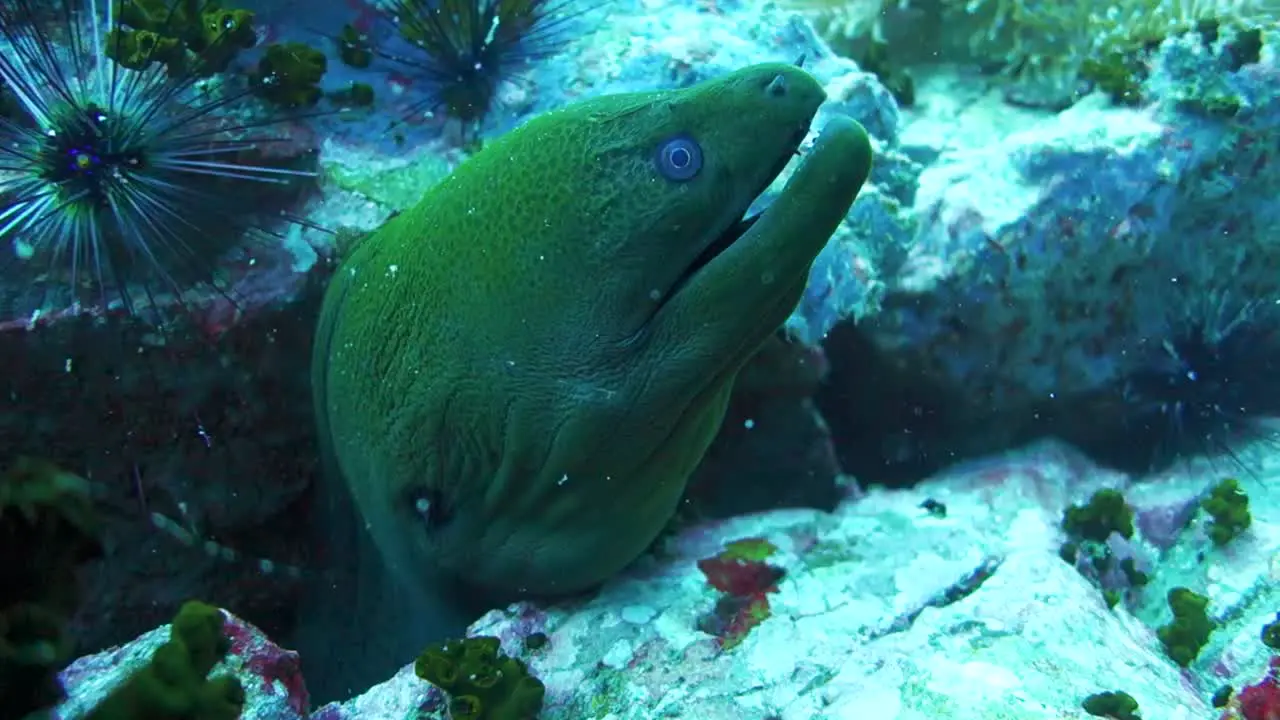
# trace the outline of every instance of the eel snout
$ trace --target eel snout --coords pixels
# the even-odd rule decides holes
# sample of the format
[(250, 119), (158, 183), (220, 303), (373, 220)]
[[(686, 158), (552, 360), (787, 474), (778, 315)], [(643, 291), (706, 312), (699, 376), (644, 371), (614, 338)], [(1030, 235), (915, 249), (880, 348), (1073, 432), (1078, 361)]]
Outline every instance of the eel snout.
[[(799, 149), (810, 131), (813, 118), (826, 96), (821, 86), (807, 73), (795, 70), (804, 60), (803, 55), (794, 66), (778, 65), (775, 73), (765, 75), (757, 80), (772, 108), (765, 110), (783, 122), (763, 124), (757, 136), (744, 139), (754, 145), (756, 152), (775, 154), (772, 162), (750, 187), (750, 191), (742, 195), (728, 223), (699, 251), (664, 297), (664, 302), (679, 293), (693, 276), (731, 246), (749, 230), (762, 212), (751, 212), (759, 198), (781, 174), (793, 158), (801, 154)], [(766, 131), (773, 137), (762, 137)]]

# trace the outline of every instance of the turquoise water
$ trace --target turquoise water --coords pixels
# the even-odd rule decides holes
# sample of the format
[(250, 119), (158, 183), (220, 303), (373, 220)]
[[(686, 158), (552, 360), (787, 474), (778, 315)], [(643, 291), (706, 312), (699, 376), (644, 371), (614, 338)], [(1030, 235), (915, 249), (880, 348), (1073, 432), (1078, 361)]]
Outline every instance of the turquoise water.
[(1280, 718), (1276, 451), (1280, 85), (1276, 6), (1260, 0), (1239, 3), (751, 2), (744, 0), (392, 0), (223, 2), (0, 0), (0, 718), (688, 718), (695, 719)]

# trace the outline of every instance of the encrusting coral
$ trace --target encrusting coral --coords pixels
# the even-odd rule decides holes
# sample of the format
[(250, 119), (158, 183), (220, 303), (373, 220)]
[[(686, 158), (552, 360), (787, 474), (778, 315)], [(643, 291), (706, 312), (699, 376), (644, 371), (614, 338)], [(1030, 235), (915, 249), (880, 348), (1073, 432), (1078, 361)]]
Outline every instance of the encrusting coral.
[[(1199, 22), (1216, 21), (1232, 27), (1248, 27), (1280, 17), (1280, 4), (1273, 0), (1005, 0), (786, 0), (787, 5), (812, 19), (821, 34), (839, 51), (859, 61), (871, 43), (888, 42), (895, 55), (927, 62), (954, 60), (974, 62), (1000, 70), (1009, 77), (1051, 88), (1060, 96), (1071, 97), (1083, 80), (1088, 82), (1086, 67), (1112, 66), (1114, 58), (1160, 43), (1164, 38), (1195, 30)], [(917, 38), (910, 49), (894, 45), (894, 38)]]
[(498, 638), (479, 636), (458, 640), (453, 640), (427, 647), (415, 662), (415, 674), (448, 693), (449, 717), (455, 720), (529, 720), (537, 716), (543, 705), (544, 685), (530, 674), (522, 661), (502, 654)]

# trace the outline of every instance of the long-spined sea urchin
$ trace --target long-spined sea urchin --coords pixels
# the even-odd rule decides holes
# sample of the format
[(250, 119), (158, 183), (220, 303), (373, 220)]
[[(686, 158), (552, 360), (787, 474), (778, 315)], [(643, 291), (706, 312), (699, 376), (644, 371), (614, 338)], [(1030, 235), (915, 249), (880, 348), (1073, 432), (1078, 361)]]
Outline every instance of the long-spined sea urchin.
[(488, 114), (501, 81), (514, 77), (513, 71), (523, 64), (551, 57), (563, 48), (567, 23), (580, 14), (574, 6), (575, 0), (392, 0), (385, 16), (401, 38), (412, 46), (414, 53), (379, 49), (374, 52), (424, 82), (425, 95), (410, 105), (407, 116), (432, 113), (443, 108), (447, 115), (465, 122), (476, 122)]
[(263, 211), (263, 190), (283, 190), (314, 177), (313, 171), (266, 158), (262, 148), (283, 138), (265, 130), (289, 120), (288, 116), (255, 114), (256, 100), (232, 79), (203, 80), (193, 72), (174, 73), (164, 63), (144, 63), (141, 70), (128, 70), (110, 59), (122, 50), (119, 17), (133, 5), (133, 0), (0, 0), (0, 91), (9, 96), (11, 113), (0, 117), (0, 282), (38, 296), (13, 304), (23, 313), (88, 303), (104, 309), (116, 306), (135, 316), (146, 306), (150, 321), (162, 320), (161, 308), (189, 302), (192, 288), (207, 287), (226, 295), (230, 290), (215, 268), (215, 259), (249, 235), (272, 236), (282, 214)]
[(1124, 403), (1128, 407), (1131, 450), (1148, 454), (1149, 469), (1159, 469), (1188, 456), (1225, 456), (1242, 469), (1249, 467), (1236, 451), (1242, 442), (1273, 437), (1266, 420), (1280, 414), (1280, 306), (1268, 301), (1241, 302), (1226, 296), (1213, 296), (1174, 327), (1147, 361), (1126, 378), (1123, 388)]

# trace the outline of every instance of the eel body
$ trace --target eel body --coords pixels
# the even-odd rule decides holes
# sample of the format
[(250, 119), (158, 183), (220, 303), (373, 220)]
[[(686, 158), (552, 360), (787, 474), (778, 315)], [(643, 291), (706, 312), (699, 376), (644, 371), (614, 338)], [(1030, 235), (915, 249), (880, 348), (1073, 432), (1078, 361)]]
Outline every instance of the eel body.
[(313, 383), (322, 444), (335, 463), (381, 556), (403, 582), (428, 582), (442, 574), (478, 588), (507, 593), (560, 594), (598, 584), (641, 554), (672, 516), (686, 483), (720, 426), (736, 373), (796, 306), (814, 258), (846, 214), (869, 171), (872, 153), (862, 127), (845, 117), (831, 120), (776, 200), (755, 219), (743, 216), (796, 153), (825, 95), (819, 83), (795, 65), (761, 64), (683, 89), (597, 97), (544, 114), (491, 143), (350, 252), (327, 291), (313, 352)]

